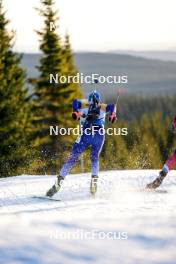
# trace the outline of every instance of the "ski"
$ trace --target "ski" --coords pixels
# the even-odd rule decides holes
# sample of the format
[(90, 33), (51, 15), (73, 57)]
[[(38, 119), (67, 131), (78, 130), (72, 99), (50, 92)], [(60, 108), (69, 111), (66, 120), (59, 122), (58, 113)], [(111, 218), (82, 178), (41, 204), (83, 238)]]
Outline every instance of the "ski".
[(62, 201), (59, 199), (54, 198), (47, 196), (32, 196), (32, 198), (44, 200), (54, 201), (57, 202), (55, 201), (60, 202)]

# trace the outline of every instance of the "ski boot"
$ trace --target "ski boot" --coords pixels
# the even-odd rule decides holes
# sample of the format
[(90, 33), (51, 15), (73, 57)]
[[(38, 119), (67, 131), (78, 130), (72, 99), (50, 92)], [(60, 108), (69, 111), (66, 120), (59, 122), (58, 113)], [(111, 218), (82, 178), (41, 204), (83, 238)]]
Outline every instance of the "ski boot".
[(155, 189), (159, 187), (162, 183), (167, 174), (167, 172), (162, 170), (161, 172), (160, 170), (159, 176), (160, 177), (158, 177), (152, 182), (148, 184), (147, 183), (146, 189)]
[(58, 177), (57, 175), (57, 179), (55, 184), (47, 191), (46, 196), (47, 196), (51, 197), (60, 190), (62, 182), (63, 182), (64, 178), (63, 177), (59, 175)]
[(95, 195), (97, 191), (97, 186), (98, 176), (96, 175), (92, 175), (91, 180), (90, 189), (90, 193), (93, 195)]

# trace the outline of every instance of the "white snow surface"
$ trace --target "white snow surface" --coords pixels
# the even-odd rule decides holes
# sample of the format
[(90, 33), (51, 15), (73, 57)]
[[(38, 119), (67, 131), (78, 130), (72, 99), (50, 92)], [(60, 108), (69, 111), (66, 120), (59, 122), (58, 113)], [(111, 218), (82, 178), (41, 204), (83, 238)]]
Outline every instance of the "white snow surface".
[(27, 263), (38, 264), (42, 263), (63, 264), (75, 264), (90, 263), (111, 264), (136, 263), (166, 264), (176, 263), (176, 171), (170, 172), (163, 184), (157, 191), (148, 192), (144, 191), (144, 186), (158, 175), (158, 171), (154, 170), (121, 170), (113, 171), (100, 172), (98, 186), (98, 191), (95, 199), (89, 195), (90, 174), (74, 174), (67, 176), (59, 193), (55, 195), (55, 198), (61, 199), (61, 202), (35, 199), (32, 195), (44, 195), (54, 182), (56, 177), (50, 176), (24, 175), (20, 176), (0, 179), (0, 263), (14, 264)]

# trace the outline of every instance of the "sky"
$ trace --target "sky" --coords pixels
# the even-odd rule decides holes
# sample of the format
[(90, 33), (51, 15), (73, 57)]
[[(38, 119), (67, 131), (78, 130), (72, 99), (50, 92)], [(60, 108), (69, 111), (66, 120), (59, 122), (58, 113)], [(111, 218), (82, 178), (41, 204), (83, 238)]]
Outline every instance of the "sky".
[[(63, 37), (66, 31), (70, 34), (71, 42), (73, 50), (78, 51), (101, 51), (124, 50), (167, 50), (176, 49), (176, 19), (175, 15), (176, 5), (176, 0), (55, 0), (55, 6), (59, 11), (59, 29), (58, 33)], [(42, 20), (38, 14), (34, 7), (40, 7), (40, 0), (4, 0), (4, 6), (7, 12), (7, 16), (11, 21), (10, 28), (16, 30), (16, 41), (15, 50), (22, 52), (38, 52), (39, 48), (38, 37), (34, 30), (42, 28)]]

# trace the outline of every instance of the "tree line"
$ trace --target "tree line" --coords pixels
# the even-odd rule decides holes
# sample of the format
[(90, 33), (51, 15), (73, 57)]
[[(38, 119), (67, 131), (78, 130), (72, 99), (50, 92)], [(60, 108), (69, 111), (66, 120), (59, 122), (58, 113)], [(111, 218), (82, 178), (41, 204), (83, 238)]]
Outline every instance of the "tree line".
[(26, 72), (21, 66), (21, 56), (13, 51), (14, 39), (14, 32), (9, 32), (7, 28), (10, 21), (6, 20), (6, 13), (0, 0), (0, 176), (7, 176), (25, 173), (43, 173), (48, 172), (55, 173), (65, 155), (63, 149), (67, 150), (71, 142), (71, 138), (57, 137), (49, 137), (49, 125), (74, 126), (70, 115), (71, 109), (71, 103), (73, 99), (81, 97), (81, 89), (77, 84), (69, 83), (64, 84), (60, 83), (54, 84), (49, 84), (49, 77), (51, 73), (55, 74), (68, 76), (77, 74), (77, 70), (74, 64), (72, 52), (68, 33), (65, 35), (64, 42), (55, 30), (50, 30), (51, 22), (57, 27), (58, 21), (58, 17), (57, 13), (54, 9), (54, 0), (41, 0), (41, 8), (36, 9), (39, 15), (43, 17), (43, 26), (41, 30), (37, 31), (39, 37), (40, 45), (41, 57), (38, 65), (36, 66), (39, 72), (39, 77), (34, 79), (30, 78), (28, 81), (33, 88), (33, 94), (29, 95), (25, 84), (26, 78)]

